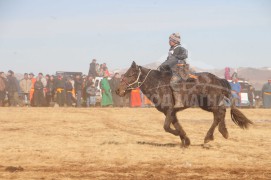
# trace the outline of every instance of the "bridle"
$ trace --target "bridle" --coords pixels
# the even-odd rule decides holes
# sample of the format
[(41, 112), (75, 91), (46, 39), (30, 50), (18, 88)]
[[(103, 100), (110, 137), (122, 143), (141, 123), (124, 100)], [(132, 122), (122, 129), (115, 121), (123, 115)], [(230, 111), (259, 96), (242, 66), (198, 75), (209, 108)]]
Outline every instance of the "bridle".
[[(149, 70), (146, 76), (142, 82), (140, 81), (139, 80), (141, 76), (142, 72), (140, 68), (139, 67), (139, 72), (137, 78), (134, 82), (129, 84), (125, 79), (125, 76), (124, 79), (123, 77), (121, 81), (125, 82), (127, 86), (125, 90), (125, 91), (129, 90), (133, 90), (141, 87), (144, 83), (152, 70), (152, 69)], [(132, 86), (136, 84), (136, 87), (132, 87)]]

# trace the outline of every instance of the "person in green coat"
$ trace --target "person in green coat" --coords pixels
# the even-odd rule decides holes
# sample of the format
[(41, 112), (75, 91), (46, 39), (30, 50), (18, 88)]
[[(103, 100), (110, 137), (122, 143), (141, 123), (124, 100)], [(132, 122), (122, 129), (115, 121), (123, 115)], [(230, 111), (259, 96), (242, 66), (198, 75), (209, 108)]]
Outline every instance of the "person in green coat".
[(108, 79), (108, 75), (105, 74), (103, 79), (102, 79), (100, 83), (100, 87), (102, 91), (102, 97), (101, 106), (103, 107), (108, 106), (112, 106), (113, 104), (112, 96), (111, 91), (111, 90)]

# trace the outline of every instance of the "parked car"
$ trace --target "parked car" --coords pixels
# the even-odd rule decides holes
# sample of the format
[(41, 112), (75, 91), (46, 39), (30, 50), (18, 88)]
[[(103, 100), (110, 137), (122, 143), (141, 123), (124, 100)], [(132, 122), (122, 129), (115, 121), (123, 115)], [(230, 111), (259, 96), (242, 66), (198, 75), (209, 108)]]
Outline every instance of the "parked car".
[(76, 77), (74, 76), (78, 75), (82, 76), (84, 74), (81, 72), (71, 72), (61, 71), (57, 71), (56, 74), (57, 77), (60, 73), (62, 75), (65, 80), (67, 77)]

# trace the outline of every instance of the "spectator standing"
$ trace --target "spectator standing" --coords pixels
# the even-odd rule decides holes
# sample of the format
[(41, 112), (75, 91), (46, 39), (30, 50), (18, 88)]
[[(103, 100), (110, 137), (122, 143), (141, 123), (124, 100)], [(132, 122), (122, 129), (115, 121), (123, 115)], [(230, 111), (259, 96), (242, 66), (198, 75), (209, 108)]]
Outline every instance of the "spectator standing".
[(122, 105), (123, 98), (116, 94), (116, 91), (120, 83), (120, 75), (119, 73), (115, 73), (112, 79), (109, 81), (111, 89), (113, 102), (114, 107), (121, 107)]
[[(131, 91), (128, 91), (124, 97), (122, 97), (123, 102), (122, 100), (122, 106), (125, 107), (130, 107), (130, 101)], [(125, 78), (124, 77), (123, 73), (121, 76), (121, 79)]]
[(94, 106), (96, 105), (96, 94), (97, 88), (94, 83), (95, 82), (90, 82), (87, 87), (86, 90), (87, 95), (87, 99), (86, 103), (87, 107)]
[(50, 75), (48, 74), (47, 73), (45, 77), (46, 83), (46, 85), (44, 89), (46, 90), (44, 90), (45, 94), (45, 100), (46, 98), (47, 92), (48, 88), (47, 90), (47, 85), (50, 79)]
[(134, 89), (131, 91), (130, 102), (130, 106), (133, 107), (141, 107), (141, 101), (140, 90), (141, 89), (138, 88)]
[(256, 104), (254, 104), (255, 94), (255, 90), (253, 86), (251, 84), (248, 88), (248, 99), (250, 104), (250, 108), (254, 108), (252, 107)]
[(225, 71), (224, 77), (226, 80), (230, 80), (231, 79), (230, 74), (230, 69), (231, 68), (227, 67), (226, 66)]
[(238, 70), (236, 68), (234, 72), (232, 75), (231, 79), (234, 80), (232, 79), (237, 79), (238, 77), (238, 72), (237, 74)]
[(104, 107), (108, 106), (113, 105), (113, 103), (111, 91), (110, 86), (108, 80), (108, 76), (105, 74), (103, 79), (102, 79), (100, 83), (100, 87), (102, 91), (102, 97), (101, 106)]
[(108, 68), (106, 64), (107, 63), (103, 63), (103, 74), (107, 75), (108, 78), (110, 75)]
[(22, 94), (23, 99), (24, 101), (24, 105), (29, 106), (30, 104), (30, 92), (32, 85), (32, 81), (29, 79), (28, 74), (29, 73), (25, 73), (24, 76), (24, 77), (20, 82), (20, 87)]
[(82, 95), (84, 100), (85, 100), (86, 103), (87, 101), (87, 99), (89, 95), (87, 93), (87, 88), (91, 86), (90, 85), (93, 81), (94, 83), (93, 77), (91, 76), (87, 76), (84, 80), (82, 94), (84, 95)]
[(90, 64), (88, 75), (88, 76), (92, 76), (94, 78), (98, 76), (98, 74), (96, 70), (96, 59), (93, 59), (91, 63)]
[(50, 105), (54, 100), (54, 93), (55, 95), (54, 90), (55, 92), (54, 87), (54, 76), (50, 76), (48, 75), (46, 90), (46, 102), (47, 106), (51, 106)]
[(38, 76), (43, 85), (44, 89), (43, 88), (44, 96), (46, 95), (46, 91), (47, 81), (45, 77), (44, 78), (43, 73), (39, 73)]
[(30, 81), (31, 79), (32, 85), (30, 92), (30, 104), (33, 105), (34, 105), (33, 94), (34, 96), (34, 85), (36, 81), (36, 78), (35, 78), (33, 73), (30, 73), (29, 76)]
[(100, 66), (97, 62), (96, 64), (96, 70), (97, 76), (100, 76), (99, 71), (100, 73)]
[(19, 94), (18, 96), (19, 89), (19, 85), (17, 80), (14, 75), (14, 72), (10, 70), (8, 71), (7, 82), (8, 80), (7, 84), (8, 98), (10, 107), (11, 106), (18, 106), (16, 105), (20, 104), (19, 99)]
[(34, 85), (34, 106), (39, 107), (45, 106), (44, 105), (45, 100), (44, 97), (44, 86), (42, 82), (40, 77), (38, 76)]
[(94, 78), (92, 76), (88, 76), (86, 79), (85, 86), (87, 87), (91, 86), (89, 85), (92, 84), (94, 82)]
[(4, 72), (0, 72), (0, 106), (1, 108), (4, 104), (4, 102), (6, 95), (6, 81)]
[(72, 105), (73, 89), (73, 86), (71, 81), (73, 80), (69, 77), (66, 82), (65, 86), (66, 92), (66, 103), (68, 107), (71, 107)]
[(103, 69), (103, 64), (100, 64), (99, 71), (98, 70), (99, 77), (104, 77), (104, 69), (103, 71), (104, 67)]
[(55, 88), (54, 88), (56, 91), (57, 98), (56, 100), (57, 104), (61, 107), (63, 107), (65, 102), (65, 80), (63, 78), (62, 74), (59, 74), (57, 79), (55, 81)]
[(83, 81), (80, 75), (76, 75), (74, 86), (75, 91), (76, 95), (77, 103), (77, 107), (81, 107), (82, 90), (83, 88)]
[[(83, 102), (86, 102), (87, 98), (86, 89), (88, 81), (88, 77), (84, 75), (83, 74), (81, 78), (82, 80), (82, 89), (81, 93), (82, 91), (81, 98), (81, 102), (83, 99)], [(82, 101), (81, 104), (82, 106)]]
[(267, 83), (263, 85), (262, 89), (263, 105), (264, 108), (271, 108), (271, 77), (269, 78)]
[(231, 89), (232, 89), (231, 92), (233, 100), (232, 104), (233, 103), (235, 103), (236, 106), (239, 106), (240, 104), (240, 99), (241, 101), (240, 96), (241, 95), (239, 95), (241, 91), (241, 87), (240, 83), (239, 83), (237, 78), (236, 78), (234, 75), (231, 83), (230, 81)]

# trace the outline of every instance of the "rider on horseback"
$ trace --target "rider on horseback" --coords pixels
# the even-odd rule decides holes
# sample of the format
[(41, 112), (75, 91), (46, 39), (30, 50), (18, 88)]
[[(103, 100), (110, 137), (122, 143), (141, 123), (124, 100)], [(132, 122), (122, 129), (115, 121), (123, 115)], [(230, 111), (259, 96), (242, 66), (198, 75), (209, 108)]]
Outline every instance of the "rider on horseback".
[(188, 64), (186, 64), (187, 52), (186, 48), (181, 47), (180, 41), (181, 39), (179, 33), (174, 33), (170, 35), (169, 39), (169, 43), (170, 47), (168, 56), (166, 61), (160, 65), (160, 70), (165, 70), (168, 68), (170, 68), (172, 72), (172, 77), (170, 82), (170, 86), (173, 92), (175, 103), (174, 108), (180, 108), (184, 107), (184, 105), (180, 96), (181, 90), (181, 88), (180, 83), (187, 80), (188, 70)]

